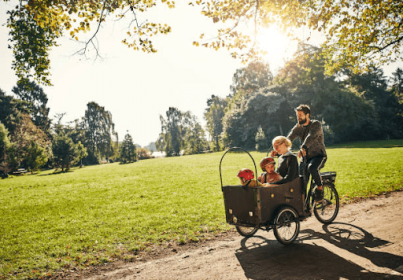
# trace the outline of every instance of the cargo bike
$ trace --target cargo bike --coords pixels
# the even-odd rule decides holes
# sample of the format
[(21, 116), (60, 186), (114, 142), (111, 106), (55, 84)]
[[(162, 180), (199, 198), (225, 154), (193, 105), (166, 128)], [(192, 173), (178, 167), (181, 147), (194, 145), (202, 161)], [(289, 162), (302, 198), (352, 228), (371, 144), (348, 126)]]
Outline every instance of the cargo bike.
[(223, 155), (220, 161), (219, 169), (226, 214), (226, 222), (231, 225), (234, 225), (239, 234), (246, 237), (253, 236), (259, 229), (268, 231), (273, 230), (276, 239), (282, 244), (287, 245), (292, 243), (297, 239), (300, 229), (300, 222), (305, 220), (313, 214), (322, 224), (331, 224), (335, 219), (339, 210), (339, 197), (335, 186), (336, 172), (325, 172), (321, 173), (323, 184), (324, 196), (322, 202), (318, 203), (315, 202), (315, 184), (311, 181), (308, 192), (306, 192), (307, 186), (303, 177), (299, 177), (290, 182), (278, 186), (264, 187), (246, 187), (242, 185), (223, 185), (222, 173), (221, 168), (223, 159), (229, 151), (238, 150), (247, 153), (253, 162), (255, 170), (255, 176), (254, 180), (257, 180), (258, 174), (255, 162), (250, 153), (239, 147), (234, 147), (227, 150)]

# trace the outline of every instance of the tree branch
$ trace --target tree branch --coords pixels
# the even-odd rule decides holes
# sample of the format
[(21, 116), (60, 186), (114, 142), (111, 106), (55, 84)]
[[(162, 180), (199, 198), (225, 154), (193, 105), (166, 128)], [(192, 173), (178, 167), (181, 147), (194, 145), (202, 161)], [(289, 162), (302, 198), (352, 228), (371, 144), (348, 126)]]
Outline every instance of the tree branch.
[(106, 9), (106, 4), (108, 1), (109, 0), (104, 0), (103, 5), (101, 12), (101, 13), (97, 28), (92, 37), (86, 42), (85, 43), (85, 47), (73, 54), (78, 54), (85, 55), (87, 51), (89, 44), (93, 44), (92, 45), (96, 51), (96, 60), (98, 57), (102, 57), (99, 54), (98, 48), (93, 42), (100, 29), (102, 22), (104, 18), (104, 13)]
[(378, 53), (382, 52), (384, 50), (392, 45), (396, 44), (397, 43), (398, 43), (403, 40), (403, 36), (400, 37), (393, 41), (382, 47), (374, 46), (370, 47), (376, 49), (375, 54)]

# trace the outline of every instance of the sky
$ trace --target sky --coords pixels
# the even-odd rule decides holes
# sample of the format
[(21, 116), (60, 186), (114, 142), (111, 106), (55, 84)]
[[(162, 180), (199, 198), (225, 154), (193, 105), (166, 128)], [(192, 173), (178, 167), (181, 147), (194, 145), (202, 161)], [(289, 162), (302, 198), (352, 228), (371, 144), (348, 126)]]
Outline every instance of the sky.
[[(154, 55), (128, 49), (121, 41), (126, 36), (128, 21), (115, 21), (113, 15), (101, 29), (97, 36), (101, 58), (94, 59), (93, 51), (86, 57), (73, 54), (82, 48), (81, 44), (66, 37), (61, 38), (58, 42), (60, 46), (53, 49), (50, 54), (52, 87), (42, 86), (48, 97), (49, 116), (53, 118), (57, 113), (66, 113), (63, 119), (64, 123), (83, 117), (88, 102), (94, 101), (111, 113), (120, 141), (128, 131), (133, 137), (134, 142), (144, 147), (151, 142), (155, 142), (161, 130), (160, 115), (164, 116), (169, 107), (175, 107), (183, 112), (189, 111), (196, 116), (201, 124), (205, 125), (203, 114), (207, 106), (207, 99), (213, 95), (224, 97), (229, 94), (232, 77), (236, 70), (245, 66), (238, 60), (231, 58), (229, 51), (223, 50), (217, 51), (191, 45), (193, 41), (198, 40), (200, 34), (205, 33), (207, 38), (214, 36), (217, 26), (209, 19), (200, 14), (200, 9), (186, 5), (188, 1), (176, 1), (176, 9), (169, 9), (162, 4), (151, 9), (139, 18), (153, 22), (166, 23), (172, 27), (172, 32), (167, 35), (159, 35), (152, 40), (158, 52)], [(4, 2), (0, 0), (0, 88), (10, 96), (17, 80), (11, 65), (13, 57), (8, 45), (8, 30), (5, 25), (7, 17), (6, 11), (15, 6), (16, 1)], [(296, 49), (296, 43), (288, 40), (276, 28), (264, 30), (259, 37), (269, 54), (265, 59), (269, 64), (271, 71), (275, 73), (291, 58)], [(311, 37), (309, 43), (317, 45), (321, 39), (319, 35), (306, 34), (301, 30), (300, 38)], [(395, 70), (397, 66), (390, 66), (384, 73), (389, 74)], [(92, 31), (79, 38), (92, 35)]]

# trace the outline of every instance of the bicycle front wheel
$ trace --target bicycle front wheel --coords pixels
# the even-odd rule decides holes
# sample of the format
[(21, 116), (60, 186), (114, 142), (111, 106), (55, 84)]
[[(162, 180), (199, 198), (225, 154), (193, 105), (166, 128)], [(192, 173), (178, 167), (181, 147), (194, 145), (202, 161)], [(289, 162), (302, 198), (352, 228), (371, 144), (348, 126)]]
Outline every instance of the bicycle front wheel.
[(333, 222), (337, 216), (340, 207), (339, 202), (339, 197), (337, 191), (333, 185), (326, 182), (323, 186), (324, 196), (322, 202), (316, 204), (314, 208), (314, 215), (321, 223), (325, 224), (329, 224)]
[(236, 229), (240, 235), (247, 237), (251, 237), (252, 236), (258, 231), (258, 227), (250, 227), (236, 226)]
[(299, 218), (297, 212), (293, 208), (289, 207), (282, 207), (278, 213), (275, 219), (274, 234), (277, 240), (284, 245), (288, 245), (295, 241), (299, 233), (300, 227), (300, 223)]

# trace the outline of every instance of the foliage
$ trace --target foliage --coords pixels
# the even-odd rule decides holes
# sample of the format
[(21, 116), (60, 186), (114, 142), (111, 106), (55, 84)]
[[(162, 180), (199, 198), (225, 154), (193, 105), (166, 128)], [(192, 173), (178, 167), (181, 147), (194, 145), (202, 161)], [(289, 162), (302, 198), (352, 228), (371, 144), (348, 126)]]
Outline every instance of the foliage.
[(160, 139), (156, 141), (161, 148), (165, 151), (167, 156), (179, 156), (181, 149), (183, 146), (184, 137), (185, 133), (183, 125), (184, 121), (184, 114), (176, 108), (170, 106), (166, 114), (166, 121), (160, 114), (161, 130)]
[(11, 66), (19, 79), (18, 86), (27, 86), (32, 76), (38, 83), (42, 83), (47, 85), (51, 85), (50, 78), (50, 62), (49, 53), (52, 47), (57, 45), (56, 40), (60, 35), (60, 25), (50, 25), (44, 22), (39, 22), (43, 9), (29, 9), (39, 1), (31, 1), (27, 4), (22, 3), (27, 1), (21, 1), (19, 5), (13, 11), (8, 11), (9, 17), (7, 21), (7, 26), (10, 30), (9, 34), (11, 43), (7, 46), (13, 50), (14, 59)]
[(192, 154), (197, 154), (202, 153), (208, 150), (208, 146), (207, 142), (205, 138), (205, 132), (201, 125), (197, 120), (196, 116), (191, 116), (187, 124), (184, 145), (185, 154), (189, 155)]
[[(325, 62), (321, 55), (321, 49), (307, 45), (301, 44), (299, 51), (295, 55), (294, 59), (287, 63), (285, 67), (279, 71), (274, 82), (277, 86), (277, 90), (286, 98), (288, 103), (294, 108), (299, 104), (307, 104), (311, 106), (311, 117), (321, 121), (325, 131), (325, 144), (349, 141), (384, 139), (384, 132), (389, 129), (384, 125), (394, 119), (393, 114), (398, 115), (398, 108), (381, 117), (377, 111), (389, 102), (386, 102), (391, 94), (386, 92), (386, 82), (381, 73), (375, 74), (363, 74), (357, 75), (345, 68), (339, 75), (331, 76), (325, 76)], [(374, 102), (374, 95), (378, 96), (382, 102)]]
[[(159, 34), (167, 34), (171, 31), (171, 27), (164, 24), (146, 21), (142, 23), (139, 16), (158, 4), (153, 0), (125, 1), (127, 0), (99, 1), (94, 0), (86, 1), (63, 1), (53, 0), (44, 2), (23, 0), (13, 10), (8, 11), (9, 17), (6, 25), (10, 30), (11, 43), (8, 47), (13, 49), (14, 61), (12, 67), (16, 72), (21, 82), (26, 82), (30, 77), (34, 77), (37, 82), (47, 85), (51, 85), (50, 76), (50, 64), (49, 53), (52, 47), (58, 46), (55, 41), (64, 34), (68, 34), (73, 39), (78, 41), (79, 33), (91, 31), (91, 23), (96, 22), (95, 29), (91, 38), (86, 42), (84, 47), (79, 53), (86, 54), (91, 46), (98, 51), (94, 42), (96, 35), (99, 31), (102, 24), (107, 21), (108, 16), (113, 16), (117, 19), (121, 19), (127, 16), (132, 19), (127, 36), (121, 41), (130, 48), (147, 52), (157, 52), (150, 37)], [(174, 8), (174, 1), (161, 0), (170, 8)]]
[(28, 82), (27, 84), (23, 83), (17, 84), (17, 86), (13, 87), (12, 92), (16, 95), (22, 100), (26, 102), (30, 111), (30, 115), (32, 120), (35, 125), (46, 133), (50, 134), (50, 119), (48, 118), (49, 110), (47, 106), (48, 99), (45, 93), (42, 88), (33, 82)]
[(280, 105), (284, 102), (284, 98), (277, 94), (271, 92), (269, 85), (272, 83), (273, 77), (268, 65), (260, 62), (250, 63), (246, 67), (236, 70), (231, 87), (233, 93), (228, 99), (228, 103), (223, 120), (223, 128), (222, 139), (226, 147), (235, 146), (239, 146), (249, 148), (255, 148), (255, 137), (259, 127), (261, 127), (267, 136), (271, 137), (273, 133), (267, 129), (274, 124), (267, 119), (268, 115), (278, 111)]
[(120, 146), (120, 159), (123, 163), (132, 162), (136, 161), (137, 157), (136, 147), (135, 146), (131, 135), (127, 133), (124, 138), (123, 142)]
[[(189, 4), (201, 6), (201, 13), (215, 23), (222, 22), (218, 28), (216, 37), (208, 39), (201, 33), (200, 40), (192, 43), (197, 46), (201, 45), (217, 50), (223, 47), (231, 51), (232, 57), (239, 58), (244, 62), (260, 59), (262, 53), (256, 40), (256, 35), (260, 29), (276, 25), (292, 37), (302, 28), (316, 30), (325, 34), (326, 39), (323, 44), (327, 73), (334, 73), (344, 67), (352, 69), (356, 72), (373, 63), (384, 64), (402, 59), (401, 49), (403, 38), (402, 12), (403, 4), (400, 0), (373, 1), (369, 0), (340, 1), (324, 0), (300, 1), (281, 1), (273, 0), (265, 1), (191, 0)], [(57, 45), (56, 40), (65, 34), (78, 41), (79, 34), (92, 30), (93, 33), (78, 53), (86, 54), (92, 46), (98, 56), (98, 50), (94, 42), (97, 34), (109, 16), (119, 19), (129, 16), (132, 20), (126, 37), (121, 41), (132, 49), (150, 53), (157, 52), (150, 37), (160, 34), (167, 34), (171, 32), (171, 27), (164, 24), (145, 21), (142, 23), (139, 16), (157, 5), (157, 0), (141, 0), (133, 2), (125, 0), (105, 1), (64, 1), (50, 0), (46, 2), (23, 0), (9, 13), (7, 24), (10, 31), (11, 43), (8, 47), (13, 49), (15, 59), (12, 66), (21, 82), (27, 82), (32, 76), (39, 83), (51, 85), (49, 51)], [(174, 1), (161, 0), (171, 9), (175, 6)], [(251, 23), (255, 28), (250, 28)]]
[(377, 122), (380, 128), (378, 134), (375, 135), (377, 139), (398, 139), (403, 138), (403, 104), (399, 103), (398, 97), (394, 94), (393, 90), (388, 90), (387, 78), (384, 77), (383, 70), (375, 67), (376, 66), (370, 66), (368, 71), (363, 73), (357, 74), (346, 72), (347, 78), (344, 82), (351, 88), (356, 89), (358, 95), (365, 100), (374, 104), (377, 118)]
[(2, 123), (0, 121), (0, 171), (2, 171), (2, 173), (7, 173), (9, 172), (8, 165), (8, 159), (7, 155), (8, 149), (9, 149), (11, 144), (8, 135), (8, 131)]
[(257, 151), (261, 151), (266, 150), (269, 148), (269, 143), (268, 145), (269, 140), (266, 137), (264, 131), (263, 131), (261, 126), (259, 126), (258, 130), (255, 137), (255, 141), (256, 143), (255, 148)]
[(99, 157), (106, 157), (107, 161), (113, 152), (112, 147), (113, 143), (112, 140), (112, 136), (118, 137), (118, 136), (114, 129), (114, 124), (112, 120), (112, 114), (108, 111), (106, 111), (104, 107), (100, 106), (95, 102), (89, 102), (87, 105), (87, 110), (85, 111), (85, 115), (83, 124), (82, 124), (85, 135), (84, 145), (87, 149), (88, 155), (86, 159), (90, 163), (98, 163)]
[(29, 151), (27, 155), (26, 160), (28, 168), (31, 172), (32, 173), (37, 170), (42, 166), (45, 165), (48, 160), (48, 157), (47, 152), (45, 148), (32, 141), (31, 144)]
[(241, 93), (246, 96), (254, 92), (261, 88), (266, 87), (270, 85), (273, 79), (273, 75), (270, 70), (268, 63), (258, 62), (251, 62), (245, 67), (236, 70), (233, 76), (233, 82), (230, 88), (233, 96), (237, 94), (241, 92)]
[[(79, 157), (83, 155), (77, 151), (77, 146), (73, 143), (72, 139), (65, 135), (55, 135), (53, 139), (52, 145), (53, 159), (53, 164), (56, 169), (61, 168), (62, 172), (67, 171), (71, 168), (70, 167), (80, 159)], [(80, 152), (84, 151), (82, 149)]]
[(222, 150), (222, 138), (221, 140), (223, 129), (223, 119), (228, 101), (229, 100), (225, 99), (212, 95), (207, 101), (207, 107), (204, 113), (204, 117), (206, 121), (206, 127), (211, 139), (213, 145), (212, 150), (217, 151)]
[(78, 141), (77, 145), (76, 143), (76, 148), (77, 162), (80, 162), (80, 167), (82, 167), (82, 159), (86, 157), (88, 155), (87, 150), (81, 142), (82, 141)]
[(197, 118), (188, 111), (183, 113), (175, 107), (170, 107), (166, 114), (167, 119), (160, 115), (161, 127), (161, 132), (159, 137), (156, 142), (157, 148), (162, 151), (165, 151), (167, 156), (179, 156), (182, 151), (186, 154), (190, 154), (201, 153), (207, 149), (207, 142), (205, 139), (205, 133), (202, 127), (197, 120)]
[(393, 94), (397, 97), (400, 104), (402, 104), (403, 102), (403, 69), (399, 68), (397, 68), (395, 72), (392, 73), (392, 77), (391, 81), (392, 85), (392, 90)]
[[(257, 134), (260, 126), (269, 144), (276, 135), (287, 135), (296, 122), (294, 108), (301, 104), (308, 104), (311, 108), (311, 118), (321, 121), (325, 136), (326, 145), (348, 141), (372, 140), (381, 139), (399, 139), (403, 137), (403, 106), (399, 104), (396, 92), (399, 80), (396, 76), (396, 85), (389, 90), (387, 86), (387, 80), (380, 69), (373, 66), (369, 67), (370, 71), (358, 74), (346, 69), (336, 75), (331, 76), (325, 75), (325, 61), (322, 55), (322, 49), (301, 43), (298, 50), (292, 59), (281, 69), (269, 86), (262, 86), (248, 87), (250, 92), (243, 87), (233, 87), (238, 89), (235, 94), (228, 98), (228, 103), (223, 120), (223, 129), (222, 138), (226, 147), (239, 146), (246, 148), (256, 148)], [(253, 72), (246, 75), (253, 78)], [(245, 83), (233, 83), (238, 85)], [(243, 72), (238, 70), (237, 74)], [(250, 67), (247, 71), (252, 71)]]
[[(232, 56), (241, 58), (244, 62), (251, 59), (259, 58), (261, 53), (258, 49), (258, 45), (254, 38), (259, 29), (277, 25), (291, 36), (297, 33), (299, 28), (306, 28), (323, 32), (327, 38), (322, 45), (326, 59), (326, 74), (332, 74), (343, 68), (349, 68), (356, 72), (363, 69), (372, 63), (384, 64), (402, 59), (401, 49), (403, 38), (403, 27), (401, 23), (403, 19), (403, 3), (399, 0), (374, 1), (368, 0), (342, 1), (324, 0), (302, 1), (255, 1), (243, 0), (239, 1), (213, 0), (201, 1), (195, 0), (190, 3), (202, 6), (202, 14), (216, 22), (221, 22), (226, 25), (218, 29), (217, 36), (210, 41), (203, 41), (204, 34), (200, 35), (201, 40), (193, 43), (214, 49), (225, 48), (232, 51)], [(255, 27), (249, 34), (242, 34), (241, 29), (253, 23)]]
[(256, 143), (255, 140), (259, 126), (263, 130), (269, 143), (272, 138), (278, 135), (284, 135), (284, 131), (291, 127), (289, 119), (289, 115), (293, 113), (292, 109), (288, 105), (284, 97), (277, 93), (270, 91), (270, 88), (264, 88), (250, 95), (246, 98), (244, 98), (235, 106), (231, 106), (224, 116), (224, 142), (227, 147), (238, 146), (248, 148), (255, 148)]
[(19, 100), (20, 99), (15, 99), (11, 96), (5, 94), (5, 92), (0, 89), (0, 122), (2, 122), (8, 130), (11, 135), (13, 133), (18, 123), (21, 122), (22, 114), (29, 114), (29, 108), (28, 110), (29, 105), (27, 102)]
[[(48, 146), (49, 142), (48, 136), (41, 130), (36, 127), (33, 123), (28, 115), (22, 114), (20, 123), (18, 123), (11, 137), (12, 144), (10, 148), (9, 156), (11, 169), (14, 170), (18, 168), (23, 165), (26, 167), (34, 168), (34, 170), (39, 167), (41, 163), (44, 163), (45, 154), (45, 148)], [(31, 164), (28, 163), (28, 159)]]
[(153, 158), (152, 157), (149, 150), (145, 148), (137, 148), (136, 150), (139, 160), (149, 159)]
[[(45, 171), (40, 174), (16, 177), (11, 180), (3, 180), (0, 186), (0, 212), (2, 216), (0, 223), (3, 264), (0, 268), (0, 278), (30, 279), (35, 278), (57, 278), (60, 274), (112, 262), (118, 260), (141, 260), (143, 252), (149, 251), (152, 246), (167, 246), (207, 240), (220, 232), (225, 232), (234, 228), (226, 225), (224, 204), (217, 167), (223, 154), (222, 152), (174, 158), (153, 159), (139, 162), (135, 165), (112, 164), (76, 169), (72, 172), (54, 174), (50, 171)], [(367, 197), (403, 188), (403, 140), (398, 141), (366, 142), (365, 148), (357, 148), (354, 143), (345, 143), (346, 148), (328, 149), (329, 158), (324, 171), (337, 171), (336, 187), (343, 202), (362, 196)], [(222, 167), (224, 184), (238, 183), (237, 172), (242, 167), (254, 167), (247, 153), (230, 153), (225, 156)], [(256, 163), (266, 154), (251, 152)]]

